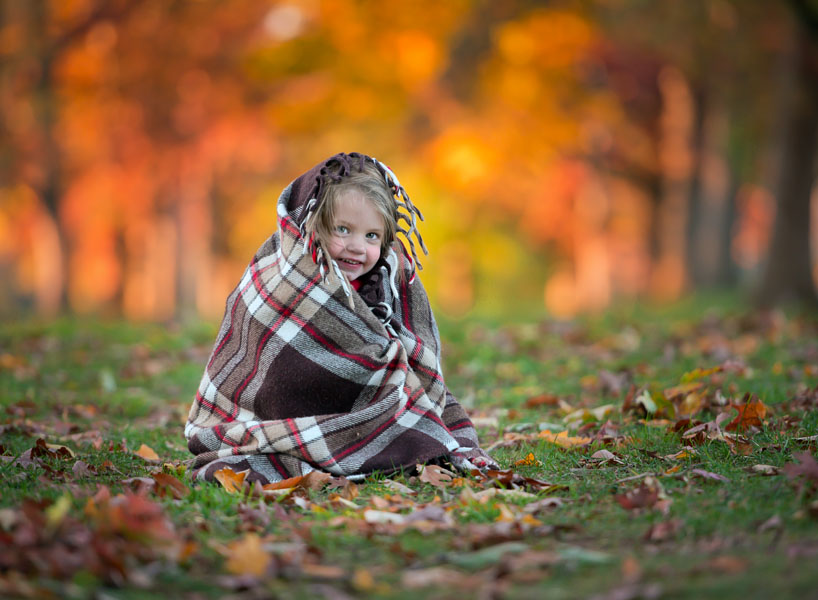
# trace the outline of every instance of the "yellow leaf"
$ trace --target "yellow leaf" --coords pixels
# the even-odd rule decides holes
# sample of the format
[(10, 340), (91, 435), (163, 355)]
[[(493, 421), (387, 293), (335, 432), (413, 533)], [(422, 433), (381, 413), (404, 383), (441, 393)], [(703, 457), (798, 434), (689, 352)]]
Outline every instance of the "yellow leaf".
[(250, 575), (261, 576), (266, 572), (270, 562), (270, 555), (263, 549), (261, 540), (257, 534), (249, 533), (243, 538), (228, 545), (229, 553), (226, 568), (230, 573), (238, 575)]
[(708, 369), (697, 368), (691, 371), (684, 374), (681, 379), (682, 383), (686, 383), (698, 380), (723, 370), (723, 367), (719, 366)]
[(696, 392), (692, 392), (687, 394), (679, 407), (679, 416), (691, 416), (702, 410), (704, 402), (701, 396)]
[(230, 493), (236, 493), (241, 491), (248, 472), (247, 470), (237, 473), (228, 467), (219, 470), (214, 473), (214, 478), (219, 481), (226, 491)]
[(159, 461), (159, 457), (157, 453), (150, 447), (143, 443), (138, 450), (135, 451), (134, 454), (146, 460), (151, 461)]
[(573, 448), (583, 446), (591, 443), (593, 439), (585, 437), (575, 437), (569, 436), (567, 430), (553, 435), (550, 430), (545, 430), (539, 433), (539, 437), (553, 444), (566, 448)]
[(60, 444), (56, 444), (46, 443), (46, 447), (51, 450), (59, 454), (67, 453), (71, 458), (75, 457), (75, 453), (69, 448)]
[(703, 387), (703, 382), (689, 382), (665, 389), (663, 393), (666, 399), (671, 400), (676, 397), (685, 395), (697, 391)]
[(372, 591), (375, 587), (375, 581), (373, 576), (367, 569), (356, 569), (353, 575), (351, 583), (356, 590), (361, 591)]
[(65, 494), (58, 499), (55, 503), (48, 507), (45, 511), (48, 527), (53, 529), (63, 521), (71, 507), (71, 499), (69, 495)]

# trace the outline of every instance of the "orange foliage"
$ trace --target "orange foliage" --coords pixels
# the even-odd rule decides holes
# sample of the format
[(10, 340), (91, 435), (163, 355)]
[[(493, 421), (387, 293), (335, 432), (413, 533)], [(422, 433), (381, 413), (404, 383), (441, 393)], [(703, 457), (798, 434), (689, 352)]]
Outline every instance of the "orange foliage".
[[(508, 310), (497, 290), (513, 291), (518, 302), (563, 316), (601, 308), (617, 295), (676, 297), (686, 286), (683, 229), (685, 186), (693, 165), (691, 89), (680, 68), (655, 66), (652, 80), (637, 72), (606, 75), (605, 50), (614, 44), (587, 14), (571, 7), (489, 9), (471, 0), (436, 3), (344, 1), (267, 3), (229, 0), (215, 4), (185, 2), (173, 10), (163, 2), (113, 4), (99, 19), (90, 0), (49, 3), (43, 21), (22, 2), (0, 28), (0, 54), (9, 61), (0, 97), (8, 139), (1, 148), (14, 157), (0, 187), (0, 266), (12, 265), (15, 282), (0, 299), (0, 312), (14, 306), (18, 296), (35, 295), (42, 310), (55, 310), (64, 278), (73, 310), (122, 309), (130, 318), (170, 318), (179, 308), (217, 317), (226, 295), (254, 251), (275, 229), (275, 199), (287, 180), (336, 151), (364, 151), (392, 163), (419, 206), (432, 216), (423, 229), (433, 251), (425, 278), (434, 302), (457, 316), (477, 307)], [(744, 193), (733, 251), (742, 266), (754, 267), (765, 248), (771, 213), (758, 194)], [(628, 113), (626, 102), (653, 92), (663, 105), (654, 127)], [(662, 198), (652, 197), (640, 181), (604, 162), (611, 156), (659, 178)], [(725, 165), (714, 154), (704, 175), (708, 188), (726, 194)], [(54, 48), (52, 72), (40, 70), (45, 47)]]

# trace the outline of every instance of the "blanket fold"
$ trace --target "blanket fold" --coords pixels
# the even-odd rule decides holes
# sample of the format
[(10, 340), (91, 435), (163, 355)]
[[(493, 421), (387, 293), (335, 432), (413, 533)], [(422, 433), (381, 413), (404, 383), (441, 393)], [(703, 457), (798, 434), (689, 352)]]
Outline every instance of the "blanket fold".
[(278, 200), (278, 229), (259, 249), (226, 303), (225, 315), (188, 417), (185, 433), (199, 479), (211, 479), (216, 471), (229, 465), (234, 471), (248, 470), (248, 480), (268, 483), (318, 470), (357, 479), (373, 471), (389, 471), (443, 457), (462, 469), (494, 465), (479, 447), (476, 433), (466, 413), (445, 386), (441, 368), (439, 334), (425, 291), (414, 271), (414, 263), (397, 244), (388, 250), (355, 292), (328, 255), (317, 255), (304, 231), (304, 222), (317, 203), (322, 187), (368, 160), (375, 163), (387, 182), (412, 207), (394, 175), (382, 164), (361, 154), (342, 154), (325, 161), (292, 182)]

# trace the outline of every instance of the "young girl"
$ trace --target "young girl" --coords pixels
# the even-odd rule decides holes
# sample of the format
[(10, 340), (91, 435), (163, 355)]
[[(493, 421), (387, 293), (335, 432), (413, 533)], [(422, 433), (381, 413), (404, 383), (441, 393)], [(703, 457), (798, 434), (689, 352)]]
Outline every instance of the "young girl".
[[(247, 472), (247, 480), (268, 483), (318, 470), (358, 479), (375, 470), (388, 471), (442, 458), (461, 469), (498, 467), (478, 445), (476, 433), (464, 411), (445, 386), (440, 365), (440, 339), (427, 297), (415, 272), (415, 241), (426, 251), (415, 225), (421, 216), (390, 169), (371, 157), (353, 153), (335, 155), (294, 180), (282, 193), (278, 202), (278, 230), (261, 247), (227, 302), (225, 316), (184, 429), (199, 479), (212, 479), (215, 472), (224, 467)], [(409, 252), (396, 237), (399, 233), (407, 240)]]

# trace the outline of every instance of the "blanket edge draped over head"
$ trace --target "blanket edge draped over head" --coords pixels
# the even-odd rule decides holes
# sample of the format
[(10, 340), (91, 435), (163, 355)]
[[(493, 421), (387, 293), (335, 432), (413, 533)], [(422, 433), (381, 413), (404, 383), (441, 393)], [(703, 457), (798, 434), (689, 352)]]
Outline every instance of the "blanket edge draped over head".
[[(278, 202), (278, 230), (262, 245), (227, 301), (224, 318), (184, 428), (198, 479), (212, 480), (215, 472), (224, 467), (247, 472), (247, 480), (268, 483), (318, 470), (359, 479), (372, 471), (390, 471), (443, 457), (462, 470), (496, 465), (479, 447), (475, 429), (462, 407), (445, 386), (440, 363), (440, 339), (426, 293), (414, 272), (417, 261), (412, 234), (425, 252), (415, 221), (420, 216), (391, 170), (377, 160), (357, 153), (335, 155), (294, 180), (282, 193)], [(359, 289), (354, 291), (335, 262), (306, 231), (305, 224), (319, 202), (324, 186), (362, 168), (370, 160), (393, 192), (404, 228), (398, 228), (411, 247), (411, 258), (398, 241), (360, 281)]]

